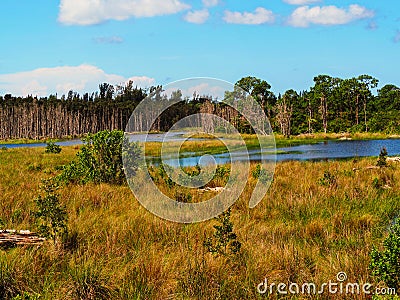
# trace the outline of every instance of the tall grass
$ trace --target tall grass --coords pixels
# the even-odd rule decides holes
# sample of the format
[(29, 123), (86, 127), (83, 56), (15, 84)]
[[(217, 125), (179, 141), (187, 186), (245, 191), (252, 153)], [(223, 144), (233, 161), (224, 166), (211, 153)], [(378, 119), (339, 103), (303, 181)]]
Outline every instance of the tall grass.
[[(139, 204), (127, 186), (103, 184), (71, 185), (60, 190), (61, 199), (68, 209), (70, 241), (63, 246), (46, 242), (42, 247), (27, 247), (0, 251), (0, 297), (7, 299), (24, 292), (41, 294), (42, 299), (262, 299), (255, 287), (266, 278), (271, 282), (313, 282), (320, 284), (334, 279), (339, 270), (346, 272), (351, 282), (374, 282), (368, 271), (369, 253), (373, 245), (381, 242), (389, 225), (400, 209), (400, 169), (397, 165), (387, 168), (368, 170), (364, 168), (377, 162), (367, 158), (355, 161), (319, 162), (284, 162), (277, 165), (274, 181), (262, 202), (254, 210), (247, 207), (256, 179), (250, 176), (247, 186), (232, 209), (232, 220), (238, 240), (242, 245), (240, 253), (229, 257), (214, 256), (203, 248), (203, 241), (213, 233), (215, 221), (183, 225), (162, 220), (151, 214)], [(74, 158), (77, 148), (64, 147), (60, 155), (43, 154), (44, 149), (13, 149), (0, 152), (0, 217), (8, 228), (34, 230), (33, 210), (41, 179), (53, 176), (59, 172), (56, 167), (67, 163)], [(373, 186), (374, 178), (390, 177), (387, 188)], [(320, 184), (326, 171), (336, 178), (336, 185)], [(173, 194), (176, 187), (169, 189), (161, 179), (160, 184), (165, 192)], [(333, 298), (342, 299), (342, 295), (325, 295), (319, 299)]]

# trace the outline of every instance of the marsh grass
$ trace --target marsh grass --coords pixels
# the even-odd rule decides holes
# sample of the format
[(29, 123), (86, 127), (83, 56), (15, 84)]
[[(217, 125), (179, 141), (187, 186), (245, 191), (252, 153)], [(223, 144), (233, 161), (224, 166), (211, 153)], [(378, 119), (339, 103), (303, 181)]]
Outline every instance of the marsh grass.
[[(60, 247), (49, 241), (40, 247), (27, 247), (0, 251), (0, 294), (4, 300), (24, 292), (41, 294), (42, 299), (257, 299), (264, 299), (256, 290), (257, 285), (266, 278), (271, 282), (314, 282), (318, 285), (333, 279), (340, 270), (346, 272), (351, 282), (375, 282), (368, 270), (372, 245), (379, 245), (386, 235), (388, 226), (400, 211), (400, 167), (394, 164), (388, 168), (367, 170), (367, 166), (375, 165), (376, 158), (366, 158), (355, 161), (313, 162), (284, 162), (277, 165), (273, 183), (263, 201), (254, 209), (248, 209), (248, 202), (257, 178), (250, 176), (246, 187), (233, 207), (231, 217), (238, 240), (242, 245), (240, 254), (230, 257), (216, 257), (204, 250), (203, 241), (213, 234), (215, 220), (194, 224), (182, 225), (162, 220), (151, 214), (136, 201), (128, 186), (103, 184), (70, 185), (60, 190), (60, 201), (66, 205), (69, 217), (68, 229), (74, 236), (68, 247)], [(57, 166), (66, 164), (74, 158), (78, 147), (64, 147), (59, 155), (44, 154), (42, 148), (28, 149), (12, 149), (0, 152), (0, 217), (8, 228), (35, 230), (32, 213), (42, 179), (58, 174)], [(376, 189), (373, 185), (373, 179), (382, 176), (390, 178), (389, 188)], [(327, 171), (336, 176), (336, 187), (318, 183)], [(169, 188), (161, 179), (160, 184), (166, 193), (173, 193), (176, 187)], [(341, 299), (341, 295), (325, 295), (322, 299)], [(252, 171), (256, 171), (256, 165), (251, 165)], [(42, 167), (30, 169), (30, 165)]]

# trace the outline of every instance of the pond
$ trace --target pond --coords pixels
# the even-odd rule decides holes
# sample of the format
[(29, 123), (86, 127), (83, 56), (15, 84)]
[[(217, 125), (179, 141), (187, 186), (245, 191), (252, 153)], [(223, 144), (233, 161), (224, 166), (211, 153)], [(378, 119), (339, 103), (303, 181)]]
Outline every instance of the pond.
[[(385, 146), (390, 156), (400, 156), (400, 139), (385, 139), (381, 140), (356, 140), (334, 141), (327, 141), (315, 144), (311, 144), (288, 147), (278, 148), (278, 152), (276, 156), (277, 161), (296, 160), (328, 160), (361, 157), (378, 156), (381, 148)], [(208, 164), (212, 162), (209, 157), (201, 160), (201, 156), (191, 156), (178, 159), (165, 159), (164, 163), (174, 167), (181, 166), (194, 166), (197, 164)], [(45, 147), (46, 143), (38, 143), (36, 144), (2, 144), (0, 147), (12, 148), (25, 147)], [(217, 164), (229, 163), (231, 159), (228, 153), (214, 154), (213, 156)], [(168, 141), (181, 141), (185, 140), (181, 132), (175, 132), (168, 135)], [(260, 150), (249, 150), (249, 157), (251, 161), (260, 161), (261, 157)], [(246, 152), (238, 151), (232, 154), (232, 160), (237, 161), (246, 159)], [(160, 142), (164, 140), (164, 134), (150, 134), (146, 141), (156, 141)], [(62, 146), (82, 144), (81, 140), (76, 139), (65, 141), (55, 143)], [(131, 136), (131, 140), (136, 141), (143, 141), (147, 138), (145, 134), (136, 134)], [(160, 163), (159, 158), (152, 158), (148, 161), (156, 166)], [(274, 159), (274, 155), (268, 154), (264, 155), (267, 159)]]
[[(335, 141), (328, 141), (315, 144), (302, 145), (296, 146), (279, 148), (276, 157), (276, 161), (301, 160), (329, 160), (362, 157), (378, 156), (382, 147), (386, 147), (387, 151), (390, 156), (400, 156), (400, 139), (386, 139), (382, 140), (357, 140)], [(163, 162), (173, 167), (182, 167), (208, 164), (212, 162), (209, 158), (201, 161), (201, 156), (194, 156), (190, 157), (185, 157), (178, 159), (167, 159)], [(213, 155), (216, 163), (219, 164), (229, 163), (231, 159), (228, 153)], [(261, 161), (261, 155), (260, 150), (249, 150), (249, 157), (250, 161)], [(238, 161), (246, 159), (246, 152), (237, 152), (233, 153), (232, 158), (233, 161)], [(159, 159), (154, 159), (149, 161), (156, 165), (160, 163)], [(266, 159), (274, 159), (275, 155), (265, 154)]]

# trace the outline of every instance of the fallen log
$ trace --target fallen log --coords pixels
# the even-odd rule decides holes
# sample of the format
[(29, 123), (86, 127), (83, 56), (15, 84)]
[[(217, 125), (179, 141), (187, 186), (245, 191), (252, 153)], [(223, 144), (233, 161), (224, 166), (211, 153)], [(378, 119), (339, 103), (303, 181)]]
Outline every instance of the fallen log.
[(34, 233), (29, 231), (30, 230), (0, 230), (0, 248), (6, 249), (9, 248), (13, 248), (18, 246), (33, 245), (38, 245), (42, 244), (45, 240), (45, 238), (43, 238)]

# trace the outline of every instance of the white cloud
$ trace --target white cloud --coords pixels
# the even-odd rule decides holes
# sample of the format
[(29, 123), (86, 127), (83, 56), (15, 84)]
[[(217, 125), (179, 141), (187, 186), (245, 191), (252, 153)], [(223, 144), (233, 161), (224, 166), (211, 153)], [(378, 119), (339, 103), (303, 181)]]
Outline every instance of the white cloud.
[(266, 9), (261, 7), (257, 7), (253, 13), (247, 12), (242, 12), (244, 13), (239, 12), (225, 11), (223, 19), (226, 23), (239, 24), (244, 24), (257, 25), (267, 23), (272, 23), (275, 21), (275, 17), (272, 11)]
[(112, 84), (123, 84), (130, 80), (136, 85), (142, 87), (147, 87), (154, 84), (155, 80), (152, 78), (141, 76), (126, 78), (122, 76), (114, 74), (107, 74), (101, 69), (95, 66), (83, 64), (79, 66), (65, 66), (50, 68), (41, 68), (30, 71), (8, 74), (0, 74), (0, 94), (10, 93), (17, 96), (25, 96), (29, 94), (41, 96), (58, 93), (59, 95), (66, 94), (71, 90), (81, 93), (97, 91), (100, 83), (106, 82)]
[(216, 6), (219, 4), (219, 0), (202, 0), (203, 5), (207, 7), (211, 7)]
[(187, 13), (184, 17), (184, 19), (188, 22), (197, 24), (201, 24), (205, 22), (206, 22), (209, 17), (209, 13), (207, 9), (203, 9), (203, 10), (192, 11)]
[(292, 5), (305, 5), (314, 3), (319, 2), (321, 2), (321, 0), (282, 0), (285, 2)]
[(356, 20), (368, 18), (372, 18), (374, 16), (374, 12), (362, 6), (355, 4), (350, 5), (348, 9), (339, 8), (335, 6), (324, 6), (322, 7), (318, 6), (310, 8), (309, 6), (303, 6), (296, 9), (291, 15), (288, 19), (287, 23), (292, 26), (297, 27), (307, 27), (312, 24), (325, 25), (337, 25), (346, 24)]
[(190, 8), (190, 5), (184, 3), (178, 0), (163, 0), (161, 1), (155, 0), (81, 0), (61, 0), (58, 21), (67, 25), (89, 25), (98, 24), (110, 20), (125, 20), (132, 17), (140, 18), (141, 17), (150, 17), (177, 13)]

